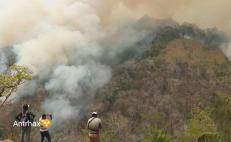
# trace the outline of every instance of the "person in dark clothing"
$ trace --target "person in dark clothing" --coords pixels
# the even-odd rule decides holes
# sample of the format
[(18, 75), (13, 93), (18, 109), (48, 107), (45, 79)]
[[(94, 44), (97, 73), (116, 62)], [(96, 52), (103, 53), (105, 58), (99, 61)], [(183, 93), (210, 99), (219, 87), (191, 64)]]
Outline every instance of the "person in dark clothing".
[(45, 138), (46, 137), (48, 141), (49, 142), (51, 142), (51, 138), (49, 132), (47, 131), (41, 132), (40, 130), (41, 138), (41, 142), (43, 142)]
[(16, 116), (16, 120), (20, 122), (24, 122), (22, 123), (26, 125), (21, 126), (21, 142), (30, 142), (31, 124), (30, 126), (28, 122), (33, 122), (35, 117), (35, 115), (33, 113), (29, 112), (29, 105), (25, 104), (24, 106), (23, 104), (22, 112), (20, 113)]
[(41, 138), (41, 142), (43, 142), (45, 138), (49, 141), (47, 142), (51, 142), (51, 138), (48, 129), (49, 131), (49, 127), (52, 125), (47, 123), (51, 123), (52, 117), (52, 115), (49, 115), (43, 114), (41, 118), (39, 120), (41, 125), (40, 130)]

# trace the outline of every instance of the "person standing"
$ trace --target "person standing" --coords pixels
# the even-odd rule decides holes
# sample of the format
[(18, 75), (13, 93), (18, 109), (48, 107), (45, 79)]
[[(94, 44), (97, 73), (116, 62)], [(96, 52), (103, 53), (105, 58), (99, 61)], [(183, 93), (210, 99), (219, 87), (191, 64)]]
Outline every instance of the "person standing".
[(40, 123), (40, 130), (41, 138), (41, 142), (43, 142), (45, 138), (49, 141), (47, 142), (51, 142), (51, 138), (49, 133), (49, 129), (51, 126), (52, 115), (48, 115), (44, 114), (40, 117), (39, 121)]
[(34, 121), (35, 115), (31, 112), (29, 112), (29, 106), (29, 105), (27, 104), (23, 105), (22, 112), (20, 113), (16, 116), (16, 120), (21, 122), (26, 125), (21, 126), (21, 142), (30, 142), (30, 140), (31, 127), (30, 123), (32, 123)]
[(92, 117), (88, 120), (87, 125), (87, 126), (89, 133), (90, 142), (100, 142), (100, 138), (99, 133), (101, 128), (102, 130), (102, 124), (101, 119), (97, 117), (97, 112), (93, 112), (92, 115)]

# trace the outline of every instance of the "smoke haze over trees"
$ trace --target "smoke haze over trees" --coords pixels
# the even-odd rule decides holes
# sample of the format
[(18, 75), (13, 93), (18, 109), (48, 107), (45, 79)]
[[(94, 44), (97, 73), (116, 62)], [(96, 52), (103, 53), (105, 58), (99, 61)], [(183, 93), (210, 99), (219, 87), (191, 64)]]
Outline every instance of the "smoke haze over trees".
[[(33, 71), (33, 79), (24, 83), (11, 98), (16, 103), (21, 102), (24, 98), (37, 97), (37, 95), (44, 95), (37, 109), (54, 114), (55, 127), (60, 127), (63, 122), (73, 119), (80, 120), (84, 117), (88, 106), (94, 103), (94, 99), (106, 95), (106, 104), (101, 104), (107, 108), (122, 110), (125, 105), (121, 98), (115, 95), (118, 90), (111, 83), (117, 84), (121, 90), (129, 90), (135, 87), (143, 89), (145, 82), (134, 84), (137, 81), (125, 82), (137, 78), (143, 79), (150, 74), (155, 74), (149, 79), (152, 85), (147, 88), (160, 88), (159, 92), (154, 93), (160, 98), (159, 94), (175, 94), (170, 91), (177, 83), (196, 85), (192, 82), (197, 80), (206, 86), (212, 86), (214, 82), (226, 86), (227, 82), (222, 83), (218, 80), (229, 76), (229, 63), (227, 59), (231, 59), (231, 49), (229, 45), (231, 26), (230, 6), (231, 2), (227, 0), (176, 0), (172, 1), (166, 0), (77, 0), (59, 0), (55, 1), (47, 0), (0, 0), (0, 72), (4, 73), (11, 64), (17, 64), (26, 66)], [(191, 115), (182, 110), (174, 116), (165, 105), (171, 99), (177, 104), (174, 99), (170, 96), (163, 99), (163, 104), (158, 104), (167, 112), (163, 114), (166, 121), (171, 117), (180, 118), (180, 122), (176, 122), (177, 130), (181, 131), (184, 121)], [(163, 134), (159, 128), (155, 127), (150, 129), (156, 134)], [(206, 96), (221, 89), (213, 86), (213, 91), (201, 94)], [(175, 138), (175, 130), (172, 126), (168, 133)], [(116, 113), (121, 120), (127, 118), (125, 114)], [(42, 88), (46, 93), (37, 94), (38, 88)], [(129, 67), (136, 71), (133, 75), (129, 73)], [(195, 100), (186, 95), (181, 101), (189, 99)], [(113, 107), (114, 100), (121, 108)], [(129, 116), (146, 117), (128, 113)], [(163, 77), (153, 82), (152, 78)], [(153, 138), (147, 135), (143, 140)], [(107, 93), (97, 93), (105, 89)], [(117, 81), (118, 76), (121, 72), (121, 79)], [(192, 107), (185, 107), (189, 112)], [(167, 140), (171, 140), (171, 138), (166, 134)], [(198, 85), (192, 92), (200, 88)], [(202, 114), (210, 115), (210, 111)], [(120, 139), (124, 137), (116, 133)], [(218, 126), (217, 131), (223, 131)], [(139, 68), (133, 67), (132, 62)], [(222, 121), (215, 118), (215, 122)], [(196, 53), (191, 56), (187, 53)], [(148, 70), (147, 74), (141, 71)], [(194, 50), (192, 46), (199, 47)], [(127, 139), (132, 141), (132, 136)], [(110, 130), (108, 124), (106, 130)], [(130, 93), (124, 92), (125, 96)], [(105, 110), (106, 114), (111, 111)], [(139, 61), (145, 65), (141, 66)], [(107, 91), (108, 86), (112, 88)], [(146, 110), (145, 106), (141, 111)], [(127, 74), (123, 74), (128, 69)], [(137, 134), (142, 135), (136, 130)], [(223, 53), (218, 50), (222, 49)], [(180, 115), (188, 115), (184, 117)]]

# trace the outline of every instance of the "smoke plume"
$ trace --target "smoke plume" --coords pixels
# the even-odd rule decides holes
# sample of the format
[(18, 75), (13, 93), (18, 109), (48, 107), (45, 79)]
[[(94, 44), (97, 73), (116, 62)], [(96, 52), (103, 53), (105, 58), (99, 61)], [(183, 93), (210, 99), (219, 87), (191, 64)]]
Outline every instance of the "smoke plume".
[[(0, 48), (5, 49), (13, 48), (14, 53), (16, 57), (16, 63), (27, 66), (32, 70), (36, 79), (25, 84), (18, 92), (19, 96), (32, 95), (36, 87), (37, 81), (42, 82), (49, 93), (49, 97), (43, 103), (42, 109), (48, 113), (53, 113), (58, 123), (70, 118), (76, 117), (86, 104), (92, 100), (95, 91), (108, 83), (112, 75), (110, 65), (120, 62), (121, 60), (119, 55), (128, 49), (136, 51), (135, 44), (146, 36), (151, 32), (149, 28), (145, 28), (145, 24), (138, 28), (134, 24), (138, 19), (146, 15), (158, 18), (171, 18), (179, 22), (189, 22), (194, 23), (202, 27), (216, 27), (229, 33), (231, 26), (231, 16), (227, 13), (231, 13), (229, 6), (231, 3), (229, 0), (175, 0), (171, 1), (167, 0), (94, 0), (58, 0), (54, 1), (50, 0), (0, 0)], [(6, 59), (8, 55), (1, 51), (0, 71), (5, 71), (8, 60)], [(153, 29), (161, 25), (154, 23)], [(229, 49), (227, 57), (231, 57), (231, 53)], [(137, 54), (143, 51), (138, 50)]]

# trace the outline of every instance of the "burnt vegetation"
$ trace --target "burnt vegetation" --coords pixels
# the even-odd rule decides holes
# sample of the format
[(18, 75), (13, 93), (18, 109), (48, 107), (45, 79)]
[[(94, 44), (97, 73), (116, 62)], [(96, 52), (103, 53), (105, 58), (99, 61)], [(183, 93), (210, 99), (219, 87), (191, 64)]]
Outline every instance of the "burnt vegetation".
[(114, 67), (112, 81), (98, 92), (95, 103), (88, 108), (96, 108), (101, 111), (101, 116), (104, 121), (104, 131), (102, 135), (103, 140), (111, 142), (116, 141), (122, 141), (127, 142), (131, 141), (148, 142), (199, 142), (212, 141), (216, 142), (221, 141), (227, 142), (231, 140), (229, 135), (230, 131), (229, 119), (230, 115), (229, 96), (231, 89), (229, 85), (231, 80), (231, 63), (224, 55), (219, 48), (220, 46), (228, 41), (223, 34), (214, 29), (202, 30), (195, 26), (190, 24), (185, 24), (181, 25), (169, 26), (156, 30), (158, 31), (152, 34), (146, 39), (137, 44), (145, 43), (149, 46), (141, 56), (134, 56), (122, 64)]

